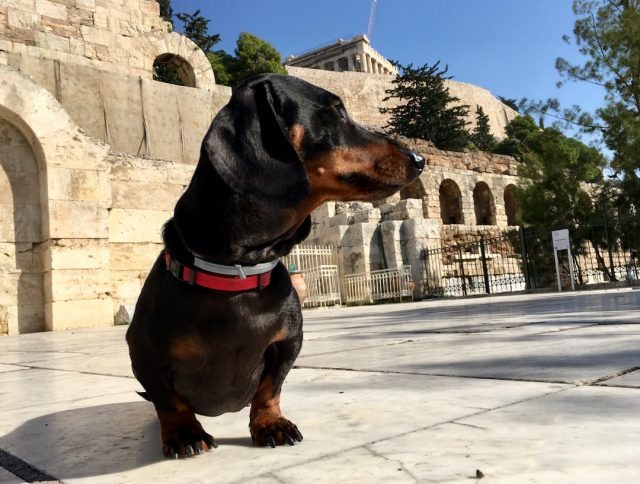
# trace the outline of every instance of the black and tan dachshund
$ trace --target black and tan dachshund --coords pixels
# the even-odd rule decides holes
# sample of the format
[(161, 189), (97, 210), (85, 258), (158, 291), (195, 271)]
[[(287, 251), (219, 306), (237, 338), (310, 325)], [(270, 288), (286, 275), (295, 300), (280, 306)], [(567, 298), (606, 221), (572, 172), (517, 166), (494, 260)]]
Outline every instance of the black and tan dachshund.
[(302, 347), (302, 309), (285, 267), (277, 261), (310, 234), (310, 212), (326, 201), (378, 200), (391, 195), (416, 178), (424, 168), (425, 159), (381, 135), (361, 127), (350, 118), (341, 100), (333, 94), (294, 77), (267, 74), (248, 79), (234, 91), (229, 103), (218, 113), (203, 141), (200, 158), (188, 188), (177, 203), (173, 217), (165, 225), (163, 235), (165, 246), (144, 284), (127, 337), (134, 374), (146, 391), (143, 395), (154, 403), (160, 423), (163, 453), (170, 457), (191, 456), (217, 446), (212, 436), (206, 433), (194, 414), (212, 416), (238, 411), (250, 404), (250, 434), (257, 446), (273, 446), (303, 440), (299, 429), (281, 414), (279, 403), (282, 384)]

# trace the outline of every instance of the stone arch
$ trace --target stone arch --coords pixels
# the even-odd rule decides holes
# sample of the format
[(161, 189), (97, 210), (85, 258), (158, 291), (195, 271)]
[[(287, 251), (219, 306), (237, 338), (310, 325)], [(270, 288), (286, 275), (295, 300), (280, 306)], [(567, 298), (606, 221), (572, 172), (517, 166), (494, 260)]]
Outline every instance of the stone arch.
[[(113, 309), (111, 300), (104, 297), (105, 291), (91, 284), (73, 284), (68, 280), (92, 281), (108, 273), (108, 257), (104, 257), (93, 249), (108, 240), (108, 212), (110, 200), (106, 159), (108, 146), (89, 138), (71, 120), (68, 114), (49, 92), (25, 75), (9, 67), (0, 65), (0, 118), (5, 129), (21, 148), (10, 153), (18, 153), (19, 163), (30, 174), (37, 172), (37, 183), (33, 183), (26, 201), (21, 201), (21, 195), (16, 195), (16, 184), (21, 184), (20, 175), (6, 175), (3, 183), (11, 185), (13, 206), (39, 205), (39, 231), (32, 226), (38, 225), (38, 216), (30, 215), (30, 237), (21, 236), (22, 214), (15, 210), (11, 224), (17, 239), (28, 239), (23, 242), (32, 244), (31, 262), (21, 260), (16, 250), (15, 263), (7, 272), (0, 252), (0, 276), (12, 270), (28, 273), (25, 267), (41, 274), (44, 299), (44, 316), (39, 327), (23, 327), (14, 320), (12, 329), (18, 331), (65, 329), (72, 327), (113, 324)], [(10, 160), (3, 163), (3, 172), (14, 171)], [(0, 307), (0, 319), (12, 314)], [(18, 245), (14, 242), (8, 242), (7, 247), (17, 249)], [(16, 293), (16, 307), (22, 297)], [(33, 276), (31, 283), (37, 284), (37, 276)], [(71, 307), (83, 309), (70, 311)], [(91, 319), (87, 320), (86, 314), (91, 314)]]
[(450, 179), (446, 179), (441, 182), (439, 189), (439, 193), (441, 217), (443, 224), (464, 224), (464, 219), (462, 209), (462, 200), (460, 188), (458, 187), (457, 183)]
[(400, 191), (400, 200), (413, 199), (417, 199), (422, 200), (422, 207), (423, 215), (426, 219), (428, 216), (428, 197), (422, 180), (419, 178), (414, 181), (405, 187)]
[(516, 196), (516, 185), (511, 184), (504, 188), (504, 201), (505, 211), (507, 219), (507, 225), (512, 226), (518, 225), (517, 219), (519, 208), (518, 202)]
[(487, 183), (480, 181), (476, 185), (473, 191), (474, 209), (475, 209), (476, 221), (477, 225), (496, 225), (496, 217), (495, 202), (491, 191)]
[(176, 79), (176, 81), (170, 83), (178, 84), (187, 87), (196, 87), (196, 80), (195, 73), (192, 66), (183, 58), (177, 55), (169, 53), (165, 53), (157, 57), (154, 62), (153, 71), (154, 80), (162, 81), (162, 78), (168, 75), (173, 75)]
[(196, 44), (186, 37), (175, 32), (166, 33), (158, 37), (151, 36), (146, 38), (150, 45), (148, 50), (150, 54), (145, 61), (146, 63), (145, 68), (153, 71), (154, 65), (158, 59), (168, 60), (176, 65), (178, 72), (185, 76), (189, 83), (187, 85), (201, 89), (213, 90), (215, 87), (215, 77), (209, 61), (204, 53)]
[(18, 334), (44, 330), (45, 311), (42, 267), (36, 263), (38, 259), (38, 248), (44, 239), (41, 220), (40, 175), (35, 152), (26, 137), (10, 122), (1, 115), (5, 111), (0, 111), (0, 212), (7, 215), (0, 218), (0, 253), (2, 253), (0, 272), (3, 281), (0, 285), (0, 334)]

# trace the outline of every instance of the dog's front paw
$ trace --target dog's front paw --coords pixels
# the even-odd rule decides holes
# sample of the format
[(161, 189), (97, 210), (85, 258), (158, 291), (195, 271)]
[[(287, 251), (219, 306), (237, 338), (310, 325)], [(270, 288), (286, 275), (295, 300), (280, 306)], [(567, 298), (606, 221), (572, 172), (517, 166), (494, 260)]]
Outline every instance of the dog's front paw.
[(165, 456), (171, 458), (189, 457), (200, 454), (218, 446), (213, 437), (204, 430), (191, 411), (176, 412), (159, 410), (157, 413), (160, 421), (161, 427), (162, 449)]
[(166, 457), (173, 458), (178, 458), (189, 457), (203, 453), (213, 448), (217, 448), (217, 444), (212, 436), (203, 430), (199, 431), (188, 428), (177, 429), (172, 435), (163, 437), (163, 452)]
[(297, 426), (285, 418), (280, 416), (275, 416), (271, 418), (267, 417), (255, 419), (250, 425), (251, 436), (253, 441), (260, 446), (268, 446), (273, 448), (277, 445), (282, 445), (286, 443), (289, 445), (294, 445), (294, 441), (301, 442), (303, 437)]

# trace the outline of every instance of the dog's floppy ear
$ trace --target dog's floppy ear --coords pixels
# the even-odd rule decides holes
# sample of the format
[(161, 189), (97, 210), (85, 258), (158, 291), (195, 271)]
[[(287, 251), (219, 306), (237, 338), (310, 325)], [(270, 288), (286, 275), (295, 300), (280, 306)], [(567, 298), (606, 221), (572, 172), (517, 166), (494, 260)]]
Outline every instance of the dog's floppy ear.
[(237, 88), (228, 105), (223, 108), (216, 117), (203, 142), (201, 156), (206, 157), (226, 184), (236, 193), (281, 208), (294, 207), (308, 194), (309, 184), (305, 168), (286, 131), (282, 117), (282, 96), (269, 79), (260, 78), (254, 81), (250, 81)]

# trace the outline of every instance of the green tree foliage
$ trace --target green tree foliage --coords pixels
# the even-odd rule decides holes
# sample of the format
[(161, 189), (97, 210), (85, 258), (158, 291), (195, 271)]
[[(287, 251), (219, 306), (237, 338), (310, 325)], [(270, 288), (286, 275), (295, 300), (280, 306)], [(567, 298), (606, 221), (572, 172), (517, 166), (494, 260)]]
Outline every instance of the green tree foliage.
[[(580, 52), (586, 57), (582, 64), (574, 64), (563, 58), (557, 58), (556, 67), (562, 78), (560, 85), (566, 82), (585, 82), (602, 86), (606, 91), (604, 106), (593, 113), (584, 113), (578, 105), (562, 111), (555, 100), (549, 100), (540, 106), (530, 103), (529, 107), (536, 109), (542, 107), (547, 112), (551, 111), (565, 122), (564, 127), (577, 126), (583, 132), (597, 135), (613, 153), (611, 167), (619, 181), (618, 200), (621, 207), (635, 205), (637, 211), (640, 207), (640, 0), (573, 0), (573, 10), (577, 18), (574, 25), (573, 35)], [(570, 42), (571, 38), (565, 35), (565, 41)]]
[(200, 10), (196, 10), (193, 14), (179, 13), (175, 16), (183, 23), (184, 32), (182, 33), (191, 40), (203, 50), (205, 54), (211, 52), (214, 45), (220, 41), (220, 34), (209, 35), (208, 32), (210, 20), (205, 18), (200, 14)]
[(570, 227), (589, 221), (593, 218), (593, 203), (586, 189), (594, 190), (603, 183), (602, 171), (606, 163), (605, 157), (594, 148), (590, 147), (575, 139), (569, 138), (556, 128), (539, 128), (531, 117), (518, 117), (507, 126), (508, 137), (516, 148), (517, 156), (522, 163), (519, 172), (520, 181), (517, 194), (523, 224), (553, 228), (562, 227)]
[(445, 77), (449, 68), (440, 69), (440, 61), (432, 66), (426, 64), (420, 67), (414, 68), (412, 64), (402, 66), (396, 63), (402, 72), (393, 81), (394, 88), (386, 90), (387, 97), (383, 100), (397, 99), (401, 102), (397, 107), (389, 108), (380, 108), (380, 113), (391, 113), (391, 118), (387, 127), (392, 132), (406, 137), (424, 139), (432, 142), (440, 149), (456, 151), (461, 151), (468, 145), (469, 134), (466, 130), (466, 118), (468, 111), (468, 106), (464, 105), (449, 106), (460, 100), (451, 95), (444, 82), (452, 77)]
[(173, 29), (174, 25), (173, 16), (174, 16), (173, 11), (170, 0), (157, 0), (160, 8), (160, 16), (166, 21), (170, 23)]
[(518, 102), (516, 99), (511, 99), (500, 96), (498, 96), (498, 99), (504, 104), (516, 111), (519, 111)]
[(237, 85), (245, 79), (254, 75), (265, 73), (272, 73), (285, 74), (287, 73), (282, 64), (282, 60), (278, 51), (266, 41), (250, 33), (244, 32), (239, 35), (236, 46), (235, 53), (235, 58), (232, 60), (227, 57), (226, 60), (222, 57), (222, 63), (227, 65), (232, 87)]
[(491, 134), (489, 118), (485, 113), (482, 107), (478, 105), (476, 111), (476, 125), (470, 136), (470, 141), (479, 149), (485, 151), (490, 151), (495, 148), (497, 142), (495, 137)]

